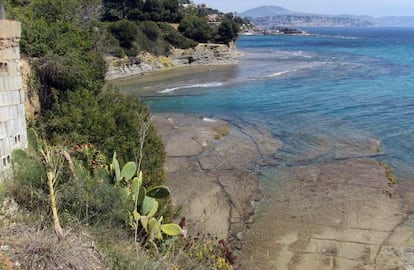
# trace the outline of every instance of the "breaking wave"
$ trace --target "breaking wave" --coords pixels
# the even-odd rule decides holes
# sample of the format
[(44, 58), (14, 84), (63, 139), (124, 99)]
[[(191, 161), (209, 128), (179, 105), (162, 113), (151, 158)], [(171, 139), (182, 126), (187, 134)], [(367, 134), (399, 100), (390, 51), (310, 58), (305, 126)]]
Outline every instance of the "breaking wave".
[(158, 93), (168, 93), (173, 92), (177, 90), (195, 88), (206, 88), (219, 87), (223, 85), (223, 83), (219, 82), (211, 82), (209, 83), (203, 83), (197, 84), (185, 85), (169, 88), (162, 90), (158, 91)]

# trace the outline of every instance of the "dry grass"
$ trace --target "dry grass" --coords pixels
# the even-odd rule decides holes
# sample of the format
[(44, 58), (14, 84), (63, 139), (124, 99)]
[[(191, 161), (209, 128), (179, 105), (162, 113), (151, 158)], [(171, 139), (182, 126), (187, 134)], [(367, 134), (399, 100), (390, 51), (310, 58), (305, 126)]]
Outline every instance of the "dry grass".
[(57, 239), (56, 235), (48, 229), (39, 229), (32, 225), (18, 223), (7, 228), (0, 228), (0, 233), (2, 240), (1, 245), (3, 250), (18, 269), (43, 269), (47, 270), (66, 269), (82, 270), (97, 269), (105, 269), (102, 256), (95, 248), (93, 243), (88, 235), (83, 232), (71, 232), (67, 233), (65, 240), (60, 242)]
[(186, 240), (182, 239), (177, 242), (172, 242), (171, 246), (162, 248), (163, 253), (155, 254), (134, 244), (128, 232), (121, 229), (109, 226), (89, 226), (85, 228), (74, 224), (69, 231), (67, 223), (64, 227), (66, 238), (62, 241), (58, 241), (56, 236), (52, 229), (44, 226), (44, 222), (34, 219), (30, 215), (30, 213), (19, 209), (17, 205), (10, 200), (2, 200), (0, 207), (0, 270), (24, 269), (31, 270), (57, 270), (61, 269), (82, 270), (97, 270), (101, 269), (128, 270), (195, 270), (211, 269), (226, 270), (231, 269), (215, 239), (201, 238), (197, 240), (190, 238)]

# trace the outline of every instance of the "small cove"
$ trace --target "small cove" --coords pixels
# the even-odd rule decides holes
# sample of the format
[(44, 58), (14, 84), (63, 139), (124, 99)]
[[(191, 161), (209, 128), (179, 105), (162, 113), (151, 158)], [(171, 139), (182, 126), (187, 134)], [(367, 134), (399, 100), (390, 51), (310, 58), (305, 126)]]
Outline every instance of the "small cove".
[[(295, 36), (255, 37), (241, 37), (236, 45), (245, 54), (238, 65), (217, 71), (207, 68), (202, 72), (180, 74), (164, 80), (161, 76), (152, 89), (154, 82), (125, 82), (120, 89), (127, 93), (141, 93), (145, 87), (152, 88), (144, 99), (154, 112), (188, 113), (221, 118), (234, 123), (244, 123), (266, 127), (284, 145), (272, 156), (280, 164), (263, 171), (261, 184), (266, 197), (258, 206), (257, 224), (265, 224), (271, 220), (268, 216), (275, 202), (266, 191), (275, 188), (292, 177), (290, 168), (310, 167), (331, 162), (339, 162), (354, 158), (369, 158), (390, 163), (394, 167), (397, 177), (414, 181), (414, 66), (414, 29), (342, 29), (311, 29), (320, 35), (307, 37)], [(263, 228), (255, 226), (249, 234), (254, 235), (261, 232)], [(377, 143), (379, 149), (371, 149)]]

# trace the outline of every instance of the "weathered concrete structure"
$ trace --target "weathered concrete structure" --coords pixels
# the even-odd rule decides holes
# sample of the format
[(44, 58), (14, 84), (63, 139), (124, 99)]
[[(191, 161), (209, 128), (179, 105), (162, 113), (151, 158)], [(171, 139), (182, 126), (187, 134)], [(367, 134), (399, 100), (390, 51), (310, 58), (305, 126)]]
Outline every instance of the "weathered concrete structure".
[(11, 160), (11, 154), (14, 149), (27, 147), (27, 141), (26, 124), (24, 103), (25, 101), (25, 94), (22, 88), (22, 79), (19, 66), (20, 55), (19, 44), (21, 33), (21, 26), (20, 22), (7, 20), (0, 20), (0, 178), (10, 166)]
[(0, 0), (0, 20), (6, 19), (4, 5), (4, 0)]

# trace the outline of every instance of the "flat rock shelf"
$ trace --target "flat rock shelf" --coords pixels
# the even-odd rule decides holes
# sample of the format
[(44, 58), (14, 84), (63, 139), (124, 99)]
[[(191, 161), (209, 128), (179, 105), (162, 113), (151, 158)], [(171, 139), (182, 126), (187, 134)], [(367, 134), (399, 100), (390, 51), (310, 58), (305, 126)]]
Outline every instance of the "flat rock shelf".
[[(266, 185), (268, 189), (264, 194), (264, 200), (268, 200), (257, 212), (258, 217), (252, 225), (252, 229), (246, 234), (244, 255), (241, 264), (248, 269), (320, 269), (362, 269), (367, 270), (414, 269), (414, 228), (411, 223), (408, 208), (386, 176), (386, 169), (373, 159), (350, 159), (328, 162), (323, 164), (278, 168), (276, 183)], [(406, 192), (412, 197), (412, 183)], [(271, 208), (264, 205), (272, 205)]]
[[(414, 208), (414, 189), (412, 181), (401, 181), (395, 186), (387, 177), (387, 168), (374, 159), (378, 146), (378, 140), (367, 140), (360, 158), (350, 157), (340, 151), (337, 159), (308, 164), (287, 165), (278, 159), (277, 152), (282, 146), (266, 128), (244, 122), (240, 124), (192, 115), (176, 114), (155, 114), (152, 119), (154, 126), (161, 135), (165, 144), (167, 155), (166, 167), (167, 175), (167, 185), (172, 189), (174, 205), (182, 207), (181, 215), (186, 218), (189, 235), (206, 234), (229, 240), (238, 255), (236, 269), (304, 269), (360, 269), (369, 270), (414, 269), (414, 222), (410, 214)], [(257, 173), (261, 173), (261, 181), (258, 180)]]
[(251, 221), (251, 217), (254, 213), (252, 202), (259, 200), (260, 196), (259, 182), (252, 168), (254, 164), (262, 163), (275, 153), (280, 144), (268, 131), (249, 126), (236, 126), (219, 119), (210, 119), (192, 115), (174, 114), (156, 114), (151, 118), (156, 129), (161, 135), (165, 144), (167, 156), (166, 169), (168, 177), (167, 184), (171, 189), (173, 194), (173, 201), (176, 206), (182, 206), (181, 216), (185, 217), (189, 235), (203, 234), (208, 233), (219, 238), (230, 240), (235, 248), (240, 248), (242, 233)]

